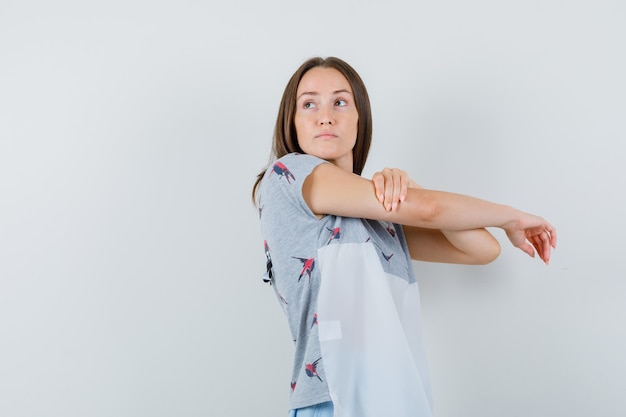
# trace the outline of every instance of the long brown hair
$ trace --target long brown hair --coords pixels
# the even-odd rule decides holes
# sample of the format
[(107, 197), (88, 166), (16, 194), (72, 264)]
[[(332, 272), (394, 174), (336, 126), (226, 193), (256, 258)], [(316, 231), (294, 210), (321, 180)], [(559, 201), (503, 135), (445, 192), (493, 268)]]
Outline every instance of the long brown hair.
[[(316, 67), (331, 68), (338, 70), (348, 81), (352, 89), (358, 114), (358, 124), (357, 139), (353, 151), (353, 173), (360, 175), (365, 165), (370, 147), (372, 135), (372, 121), (370, 101), (365, 85), (359, 75), (351, 66), (341, 59), (334, 57), (321, 58), (315, 57), (304, 62), (291, 77), (283, 93), (275, 126), (270, 163), (283, 156), (295, 152), (304, 153), (299, 145), (294, 121), (296, 110), (297, 89), (302, 78), (308, 71)], [(256, 195), (259, 184), (267, 170), (267, 166), (258, 175), (252, 191), (252, 198), (256, 203)]]

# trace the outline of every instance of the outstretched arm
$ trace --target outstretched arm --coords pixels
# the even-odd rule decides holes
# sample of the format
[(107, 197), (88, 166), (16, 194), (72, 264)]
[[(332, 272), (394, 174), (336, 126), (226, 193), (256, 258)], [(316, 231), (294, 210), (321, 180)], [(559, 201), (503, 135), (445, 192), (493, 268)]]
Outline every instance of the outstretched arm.
[[(452, 231), (429, 229), (405, 226), (404, 229), (408, 247), (412, 259), (436, 262), (481, 265), (489, 263), (496, 259), (500, 253), (500, 246), (497, 240), (484, 228)], [(412, 181), (406, 172), (395, 168), (386, 168), (374, 174), (372, 178), (378, 199), (387, 211), (395, 210), (405, 198), (409, 188), (416, 188), (423, 189), (423, 187)]]
[[(349, 217), (358, 217), (393, 222), (420, 229), (434, 229), (450, 231), (463, 231), (488, 227), (501, 227), (514, 245), (533, 257), (535, 247), (543, 261), (548, 262), (550, 257), (550, 248), (556, 246), (556, 232), (553, 226), (540, 217), (525, 213), (508, 206), (493, 203), (465, 195), (431, 190), (411, 188), (407, 190), (406, 197), (398, 206), (396, 210), (387, 211), (378, 199), (372, 182), (354, 174), (348, 173), (331, 164), (321, 164), (307, 178), (303, 186), (303, 193), (305, 200), (313, 212), (319, 215), (330, 214)], [(423, 260), (436, 260), (447, 262), (432, 255)]]

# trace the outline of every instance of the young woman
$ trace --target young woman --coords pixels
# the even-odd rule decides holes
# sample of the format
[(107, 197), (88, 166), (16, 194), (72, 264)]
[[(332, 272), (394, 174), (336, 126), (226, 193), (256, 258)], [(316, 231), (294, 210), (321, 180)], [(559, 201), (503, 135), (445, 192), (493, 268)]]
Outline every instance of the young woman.
[(463, 195), (424, 189), (412, 182), (403, 171), (387, 169), (375, 174), (371, 181), (360, 176), (366, 161), (372, 134), (371, 112), (367, 91), (360, 77), (351, 66), (336, 57), (308, 59), (291, 77), (283, 94), (275, 129), (271, 165), (258, 176), (252, 195), (258, 205), (267, 263), (266, 280), (272, 284), (287, 317), (295, 345), (290, 404), (291, 416), (381, 417), (432, 416), (432, 399), (427, 366), (421, 338), (419, 295), (411, 260), (486, 265), (500, 254), (499, 242), (484, 228), (501, 227), (513, 245), (531, 256), (537, 254), (547, 264), (556, 242), (556, 232), (553, 226), (540, 217), (505, 206)]

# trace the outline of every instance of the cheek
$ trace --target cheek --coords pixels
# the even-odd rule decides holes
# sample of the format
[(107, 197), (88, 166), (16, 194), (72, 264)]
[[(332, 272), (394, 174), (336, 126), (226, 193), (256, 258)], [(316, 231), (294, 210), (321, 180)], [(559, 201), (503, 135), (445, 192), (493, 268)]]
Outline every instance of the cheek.
[(355, 140), (356, 140), (358, 133), (359, 120), (358, 115), (354, 117), (354, 123), (353, 121), (354, 130), (354, 134)]
[(296, 114), (294, 118), (294, 126), (297, 134), (300, 138), (300, 134), (305, 132), (306, 130), (306, 125), (304, 119)]
[(306, 131), (304, 126), (302, 122), (302, 120), (298, 120), (297, 116), (295, 119), (294, 117), (294, 125), (296, 136), (296, 141), (300, 149), (304, 150), (303, 144), (304, 145), (306, 146), (306, 144), (300, 139), (306, 137)]

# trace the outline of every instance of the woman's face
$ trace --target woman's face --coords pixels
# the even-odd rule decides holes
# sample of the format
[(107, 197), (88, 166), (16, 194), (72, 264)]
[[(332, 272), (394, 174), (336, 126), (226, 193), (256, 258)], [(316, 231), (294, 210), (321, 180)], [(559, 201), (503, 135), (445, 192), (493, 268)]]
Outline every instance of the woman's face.
[(301, 79), (297, 89), (296, 102), (295, 125), (299, 146), (305, 153), (324, 159), (349, 172), (353, 170), (353, 156), (352, 151), (356, 142), (358, 127), (358, 114), (352, 90), (348, 81), (339, 71), (333, 68), (315, 67), (307, 72)]

